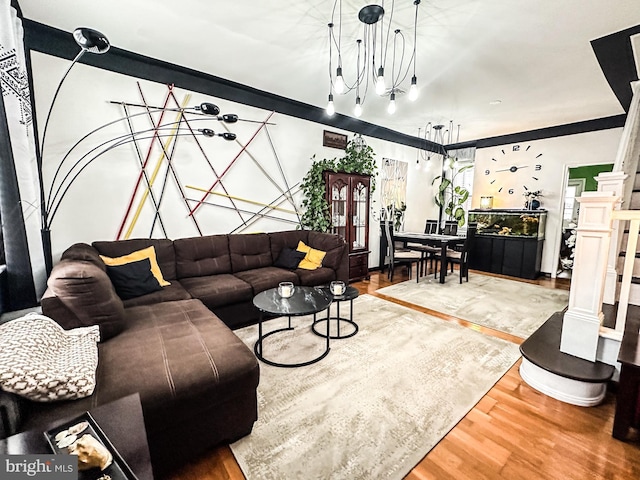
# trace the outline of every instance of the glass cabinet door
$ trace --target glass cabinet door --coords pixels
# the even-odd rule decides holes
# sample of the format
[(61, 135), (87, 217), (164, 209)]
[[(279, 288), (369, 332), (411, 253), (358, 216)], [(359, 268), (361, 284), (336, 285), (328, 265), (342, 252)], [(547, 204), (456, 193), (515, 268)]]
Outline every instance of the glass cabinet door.
[(330, 186), (330, 195), (331, 197), (330, 210), (332, 225), (332, 233), (337, 234), (346, 240), (347, 222), (347, 204), (348, 184), (341, 179), (336, 179)]
[(353, 229), (352, 242), (352, 250), (365, 249), (366, 247), (367, 234), (368, 224), (368, 185), (358, 181), (354, 183), (352, 199), (352, 225)]

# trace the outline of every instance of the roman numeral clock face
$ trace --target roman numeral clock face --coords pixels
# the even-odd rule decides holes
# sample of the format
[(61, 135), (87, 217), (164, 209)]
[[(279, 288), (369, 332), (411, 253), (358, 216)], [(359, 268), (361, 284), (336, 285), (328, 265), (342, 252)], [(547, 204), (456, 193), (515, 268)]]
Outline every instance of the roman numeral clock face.
[(539, 190), (540, 178), (541, 171), (543, 167), (542, 162), (542, 153), (535, 152), (530, 146), (518, 145), (512, 145), (502, 149), (499, 154), (491, 158), (492, 162), (491, 168), (486, 169), (484, 173), (489, 179), (490, 184), (495, 188), (498, 193), (511, 195), (516, 194), (522, 194), (529, 190)]

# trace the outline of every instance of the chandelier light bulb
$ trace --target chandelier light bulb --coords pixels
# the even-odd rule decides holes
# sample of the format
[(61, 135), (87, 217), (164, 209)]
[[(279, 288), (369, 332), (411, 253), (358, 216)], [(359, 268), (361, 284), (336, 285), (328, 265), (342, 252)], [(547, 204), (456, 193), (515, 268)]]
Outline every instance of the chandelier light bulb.
[(383, 95), (385, 91), (384, 69), (385, 68), (381, 67), (378, 70), (378, 72), (376, 84), (376, 93), (379, 95)]
[(392, 92), (390, 96), (390, 101), (387, 109), (389, 114), (394, 114), (396, 110), (396, 104), (395, 97), (395, 93)]
[(415, 101), (418, 97), (417, 77), (414, 75), (411, 80), (411, 85), (410, 87), (408, 96), (410, 101)]
[(420, 170), (420, 163), (419, 159), (420, 158), (416, 159), (416, 164), (415, 166), (416, 170)]
[(336, 93), (341, 94), (344, 92), (345, 87), (344, 80), (342, 74), (342, 69), (341, 67), (337, 67), (336, 78), (336, 80), (334, 84), (334, 88)]
[(326, 109), (326, 113), (330, 116), (334, 115), (335, 111), (335, 109), (333, 101), (333, 95), (331, 94), (329, 94), (328, 99), (328, 103)]
[(362, 110), (361, 101), (360, 97), (357, 97), (356, 100), (356, 104), (354, 110), (354, 112), (355, 116), (359, 118), (362, 114)]

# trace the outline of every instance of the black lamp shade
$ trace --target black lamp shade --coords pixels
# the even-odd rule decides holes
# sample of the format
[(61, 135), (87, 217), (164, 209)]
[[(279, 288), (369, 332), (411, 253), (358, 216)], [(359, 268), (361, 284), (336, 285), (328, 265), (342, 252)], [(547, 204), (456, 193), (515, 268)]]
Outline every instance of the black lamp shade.
[(206, 102), (200, 105), (199, 110), (208, 115), (213, 115), (217, 116), (220, 112), (220, 110), (218, 106), (214, 104)]
[(102, 54), (108, 51), (110, 47), (110, 44), (107, 38), (100, 31), (85, 27), (79, 27), (74, 30), (73, 36), (78, 45), (84, 50), (97, 54)]
[(225, 114), (222, 116), (222, 120), (226, 123), (236, 123), (238, 120), (238, 115), (234, 114)]

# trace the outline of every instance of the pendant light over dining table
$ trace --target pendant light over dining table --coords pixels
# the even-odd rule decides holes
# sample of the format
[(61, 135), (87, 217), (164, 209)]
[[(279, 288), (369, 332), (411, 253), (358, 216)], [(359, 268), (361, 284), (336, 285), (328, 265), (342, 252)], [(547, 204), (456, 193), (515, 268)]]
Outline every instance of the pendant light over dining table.
[[(413, 22), (413, 46), (408, 49), (405, 35), (401, 28), (392, 28), (395, 12), (395, 0), (391, 0), (391, 7), (386, 12), (384, 4), (372, 4), (362, 7), (357, 16), (362, 25), (362, 31), (355, 40), (356, 50), (342, 48), (343, 12), (342, 0), (335, 0), (329, 27), (329, 92), (326, 113), (332, 116), (335, 112), (334, 95), (345, 95), (355, 92), (354, 115), (358, 117), (362, 116), (370, 82), (377, 95), (390, 97), (387, 110), (390, 115), (396, 112), (396, 98), (408, 91), (408, 100), (415, 101), (418, 96), (418, 88), (416, 72), (416, 58), (418, 10), (421, 0), (412, 0), (415, 7)], [(352, 63), (355, 59), (354, 77), (345, 76), (347, 69), (346, 64), (347, 56)], [(408, 89), (404, 84), (412, 72)], [(334, 66), (334, 56), (337, 56), (337, 65)]]

